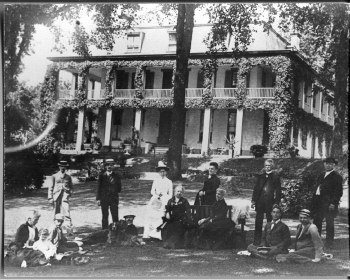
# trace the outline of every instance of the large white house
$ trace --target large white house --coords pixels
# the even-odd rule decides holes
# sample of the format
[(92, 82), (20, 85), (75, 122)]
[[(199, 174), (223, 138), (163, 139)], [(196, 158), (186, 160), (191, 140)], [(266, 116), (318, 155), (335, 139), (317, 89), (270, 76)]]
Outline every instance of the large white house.
[[(250, 155), (250, 146), (257, 144), (265, 144), (272, 150), (277, 151), (293, 145), (298, 148), (302, 157), (326, 157), (330, 144), (328, 135), (334, 124), (334, 111), (330, 94), (319, 89), (316, 75), (299, 51), (299, 35), (293, 34), (288, 42), (271, 28), (266, 32), (258, 28), (258, 32), (254, 33), (254, 40), (240, 57), (235, 57), (231, 51), (221, 51), (215, 56), (218, 66), (217, 71), (209, 74), (210, 80), (204, 78), (203, 60), (208, 59), (206, 54), (207, 48), (203, 41), (210, 30), (211, 25), (195, 25), (193, 32), (189, 71), (186, 81), (186, 126), (184, 140), (184, 152), (201, 154), (210, 152), (215, 153), (228, 154), (229, 146), (228, 140), (235, 140), (234, 151), (235, 156)], [(75, 56), (49, 57), (58, 71), (57, 96), (62, 102), (62, 107), (75, 108), (77, 113), (77, 122), (67, 129), (66, 141), (75, 143), (74, 150), (80, 151), (86, 142), (91, 142), (91, 135), (99, 137), (104, 145), (114, 149), (124, 141), (132, 136), (132, 128), (139, 133), (139, 142), (145, 153), (149, 152), (152, 145), (159, 152), (166, 150), (169, 143), (173, 100), (172, 80), (175, 61), (176, 42), (174, 25), (161, 27), (139, 27), (129, 32), (126, 36), (117, 38), (114, 49), (110, 54), (100, 53), (87, 58)], [(228, 50), (233, 48), (229, 37), (227, 41)]]

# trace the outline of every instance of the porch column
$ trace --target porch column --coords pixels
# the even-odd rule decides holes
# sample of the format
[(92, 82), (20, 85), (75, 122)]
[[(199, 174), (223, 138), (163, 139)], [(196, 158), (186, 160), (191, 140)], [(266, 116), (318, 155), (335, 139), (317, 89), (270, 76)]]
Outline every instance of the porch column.
[(294, 146), (293, 144), (294, 140), (293, 142), (294, 127), (295, 126), (291, 125), (290, 134), (290, 146)]
[(142, 116), (142, 111), (141, 109), (137, 109), (135, 113), (135, 122), (134, 124), (135, 130), (140, 132), (141, 131), (141, 127), (142, 123), (141, 124)]
[(319, 106), (319, 117), (322, 121), (322, 110), (323, 104), (322, 99), (323, 101), (323, 94), (321, 90), (319, 94), (320, 99)]
[(85, 118), (85, 111), (84, 109), (80, 109), (79, 111), (78, 120), (77, 137), (76, 142), (76, 151), (81, 151), (81, 147), (83, 143), (84, 136)]
[(108, 146), (109, 147), (111, 143), (111, 136), (112, 118), (112, 109), (107, 109), (106, 112), (105, 132), (104, 142), (104, 146)]
[(201, 152), (202, 156), (203, 154), (207, 155), (208, 153), (209, 146), (210, 140), (210, 127), (212, 115), (212, 112), (210, 108), (206, 108), (204, 112), (203, 129), (202, 145)]
[(243, 119), (243, 108), (239, 108), (237, 109), (236, 124), (236, 129), (235, 144), (235, 148), (234, 155), (237, 156), (241, 155), (242, 145), (242, 137)]

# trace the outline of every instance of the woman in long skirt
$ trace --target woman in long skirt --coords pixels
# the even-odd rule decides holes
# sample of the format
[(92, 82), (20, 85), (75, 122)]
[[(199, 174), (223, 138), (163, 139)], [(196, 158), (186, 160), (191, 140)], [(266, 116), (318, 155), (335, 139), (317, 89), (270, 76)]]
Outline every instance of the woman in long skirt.
[(159, 174), (159, 178), (155, 179), (153, 182), (151, 192), (152, 196), (149, 202), (146, 207), (146, 215), (145, 219), (144, 228), (143, 238), (147, 239), (152, 238), (161, 239), (161, 232), (156, 228), (161, 225), (163, 221), (162, 218), (165, 214), (165, 207), (167, 203), (173, 194), (173, 182), (166, 177), (168, 169), (164, 163), (160, 161), (157, 166), (156, 170)]

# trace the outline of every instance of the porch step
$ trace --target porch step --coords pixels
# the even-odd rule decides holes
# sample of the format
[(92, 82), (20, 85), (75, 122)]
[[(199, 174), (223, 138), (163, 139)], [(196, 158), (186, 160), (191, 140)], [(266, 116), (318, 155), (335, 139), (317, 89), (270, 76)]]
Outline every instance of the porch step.
[(157, 154), (165, 154), (169, 149), (169, 147), (155, 146), (154, 149), (154, 153)]

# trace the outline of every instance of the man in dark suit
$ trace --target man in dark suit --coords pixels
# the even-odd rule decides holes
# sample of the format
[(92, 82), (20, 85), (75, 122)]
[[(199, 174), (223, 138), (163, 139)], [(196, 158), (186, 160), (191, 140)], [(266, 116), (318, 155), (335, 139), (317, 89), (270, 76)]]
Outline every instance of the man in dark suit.
[(220, 179), (217, 177), (218, 165), (216, 162), (210, 162), (208, 171), (209, 173), (208, 178), (204, 181), (204, 185), (202, 189), (197, 193), (194, 205), (213, 205), (216, 201), (216, 191), (219, 187), (220, 183)]
[(121, 191), (121, 180), (118, 174), (113, 171), (114, 161), (113, 159), (106, 159), (106, 171), (100, 174), (98, 180), (97, 192), (96, 196), (97, 204), (101, 206), (102, 214), (102, 229), (108, 229), (108, 221), (109, 209), (110, 209), (112, 217), (113, 222), (116, 223), (118, 222), (118, 214), (119, 194)]
[(263, 258), (270, 258), (275, 256), (278, 254), (288, 254), (288, 248), (291, 243), (291, 239), (290, 232), (288, 226), (281, 221), (282, 211), (279, 205), (275, 204), (273, 206), (271, 214), (272, 218), (272, 222), (268, 222), (265, 227), (263, 233), (262, 242), (260, 246), (256, 246), (253, 244), (248, 245), (248, 251), (251, 252), (252, 256), (255, 256)]
[(317, 179), (316, 188), (313, 195), (312, 204), (314, 223), (317, 226), (320, 236), (322, 231), (322, 224), (324, 217), (326, 220), (326, 247), (331, 247), (333, 243), (334, 239), (334, 219), (338, 212), (339, 203), (343, 193), (343, 189), (342, 185), (343, 179), (341, 175), (333, 170), (337, 162), (334, 158), (328, 158), (324, 160), (324, 164), (325, 172), (320, 175)]
[(261, 242), (263, 221), (264, 217), (264, 213), (266, 213), (267, 222), (271, 222), (272, 218), (271, 213), (273, 204), (279, 204), (281, 199), (281, 185), (280, 178), (278, 174), (272, 171), (273, 165), (273, 159), (266, 159), (264, 166), (264, 173), (257, 175), (256, 183), (253, 192), (251, 207), (256, 210), (256, 214), (254, 236), (254, 245), (259, 245)]

